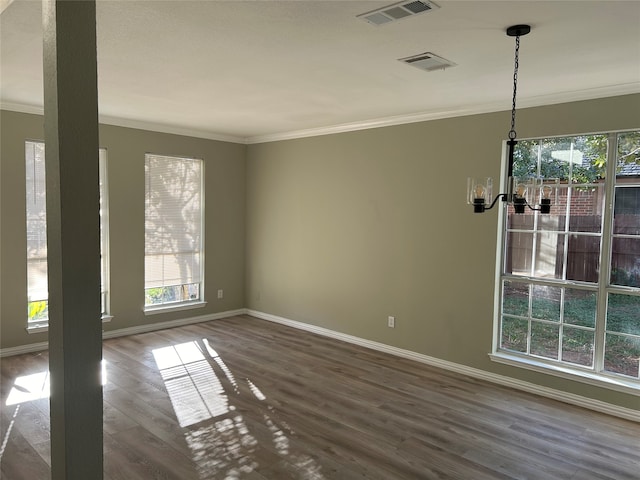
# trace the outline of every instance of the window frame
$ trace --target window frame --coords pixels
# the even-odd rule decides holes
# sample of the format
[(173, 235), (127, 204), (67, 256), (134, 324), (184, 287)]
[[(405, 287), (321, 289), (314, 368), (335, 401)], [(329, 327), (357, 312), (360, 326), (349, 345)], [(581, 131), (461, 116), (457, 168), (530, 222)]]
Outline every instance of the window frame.
[[(492, 361), (603, 387), (640, 396), (640, 372), (637, 378), (604, 370), (607, 300), (610, 294), (620, 294), (640, 296), (640, 288), (629, 287), (611, 284), (612, 242), (615, 237), (613, 230), (615, 199), (615, 192), (618, 185), (616, 171), (618, 160), (618, 135), (639, 130), (631, 129), (627, 130), (593, 133), (551, 136), (525, 139), (520, 140), (543, 140), (557, 138), (572, 138), (590, 135), (606, 135), (608, 141), (606, 175), (604, 187), (604, 205), (602, 211), (601, 245), (599, 255), (600, 270), (595, 284), (581, 281), (516, 275), (506, 272), (508, 221), (508, 208), (505, 204), (499, 209), (497, 231), (494, 307), (492, 350), (489, 355)], [(512, 280), (529, 285), (552, 286), (567, 289), (580, 289), (592, 291), (596, 294), (596, 317), (594, 321), (593, 365), (587, 366), (531, 355), (528, 348), (524, 354), (502, 348), (503, 283)], [(507, 185), (507, 165), (506, 142), (504, 140), (501, 167), (500, 185)], [(531, 326), (528, 326), (527, 343), (531, 341)], [(640, 185), (640, 178), (636, 183)]]
[[(47, 294), (43, 299), (38, 296), (32, 300), (32, 294), (29, 287), (31, 282), (29, 282), (31, 265), (38, 260), (43, 261), (47, 264), (47, 255), (32, 258), (29, 253), (30, 219), (32, 214), (29, 208), (30, 202), (30, 186), (36, 196), (37, 183), (36, 177), (36, 149), (44, 147), (44, 142), (35, 140), (25, 140), (24, 145), (25, 195), (25, 235), (26, 240), (25, 251), (25, 264), (26, 282), (25, 289), (27, 296), (27, 303), (26, 314), (27, 318), (26, 326), (28, 332), (42, 331), (48, 329), (48, 311), (46, 316), (37, 320), (30, 320), (31, 303), (45, 303), (44, 309), (48, 309), (48, 278), (47, 281)], [(46, 180), (42, 182), (42, 190), (41, 194), (45, 199), (43, 207), (44, 220), (41, 222), (44, 227), (44, 243), (46, 249)], [(32, 186), (29, 182), (29, 170), (31, 166), (34, 170)], [(28, 154), (30, 147), (33, 151), (33, 159), (28, 158)], [(44, 171), (44, 159), (42, 169), (42, 175), (45, 180)], [(28, 162), (33, 161), (33, 166)], [(43, 150), (43, 159), (45, 154)]]
[[(110, 286), (109, 238), (109, 200), (108, 177), (108, 153), (106, 148), (100, 147), (98, 152), (100, 188), (100, 226), (101, 230), (100, 237), (101, 267), (101, 319), (103, 323), (111, 321), (113, 317), (110, 313)], [(30, 305), (29, 286), (27, 281), (26, 289), (27, 295), (27, 316), (26, 329), (28, 333), (48, 332), (49, 320), (48, 316), (37, 320), (29, 320), (29, 311)], [(25, 149), (25, 170), (27, 166), (27, 144), (35, 144), (45, 146), (45, 142), (41, 140), (26, 139), (24, 143)], [(25, 264), (27, 279), (29, 274), (29, 258), (27, 254)], [(27, 220), (27, 213), (28, 205), (25, 204), (25, 228), (28, 233)], [(46, 202), (45, 204), (45, 240), (46, 238)], [(25, 193), (28, 192), (27, 180), (25, 177)], [(48, 294), (45, 300), (34, 300), (47, 302), (48, 309)], [(44, 148), (44, 154), (46, 162), (46, 148)], [(46, 196), (46, 181), (44, 191)]]
[(100, 223), (101, 231), (100, 235), (101, 255), (101, 317), (103, 323), (109, 322), (114, 318), (111, 314), (110, 266), (110, 221), (109, 190), (108, 165), (108, 150), (105, 148), (99, 148), (99, 171), (100, 193)]
[[(147, 152), (144, 159), (145, 173), (145, 224), (144, 275), (144, 289), (143, 312), (145, 316), (171, 312), (187, 310), (205, 307), (207, 303), (205, 299), (205, 164), (204, 159), (186, 155), (172, 155), (151, 153)], [(147, 303), (147, 267), (146, 263), (147, 255), (147, 208), (149, 191), (147, 167), (147, 163), (150, 157), (187, 161), (198, 162), (199, 168), (199, 180), (198, 184), (199, 192), (199, 232), (198, 252), (199, 258), (199, 285), (197, 282), (185, 284), (181, 284), (182, 287), (198, 284), (198, 298), (194, 299), (186, 299), (174, 301), (168, 301), (157, 303)], [(167, 288), (172, 286), (170, 285), (157, 288)], [(173, 285), (174, 288), (180, 285)]]

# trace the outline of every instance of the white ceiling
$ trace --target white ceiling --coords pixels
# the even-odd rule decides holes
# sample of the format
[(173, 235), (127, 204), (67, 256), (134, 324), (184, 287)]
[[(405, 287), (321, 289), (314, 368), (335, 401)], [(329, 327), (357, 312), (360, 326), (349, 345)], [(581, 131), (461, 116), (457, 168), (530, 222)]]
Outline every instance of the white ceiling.
[[(510, 109), (515, 41), (504, 33), (508, 25), (530, 23), (533, 32), (521, 39), (518, 106), (522, 107), (640, 92), (640, 1), (480, 1), (434, 0), (441, 8), (382, 26), (372, 26), (355, 16), (395, 2), (382, 1), (97, 1), (99, 109), (103, 122), (249, 143), (472, 113)], [(28, 0), (2, 1), (6, 7), (0, 16), (0, 102), (4, 109), (39, 113), (43, 105), (41, 2)], [(397, 59), (429, 51), (454, 62), (458, 66), (430, 73), (402, 64)]]

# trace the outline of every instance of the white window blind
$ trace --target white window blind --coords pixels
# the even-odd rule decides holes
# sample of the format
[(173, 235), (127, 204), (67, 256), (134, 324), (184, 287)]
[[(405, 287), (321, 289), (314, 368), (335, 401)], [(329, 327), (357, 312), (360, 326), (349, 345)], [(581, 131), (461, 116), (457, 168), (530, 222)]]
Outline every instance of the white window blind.
[[(25, 141), (26, 208), (27, 260), (28, 323), (29, 327), (40, 326), (46, 326), (48, 321), (48, 286), (46, 216), (45, 146), (43, 142)], [(100, 212), (101, 244), (101, 294), (102, 314), (107, 316), (108, 310), (108, 196), (107, 190), (106, 149), (99, 149), (100, 184)]]
[(202, 160), (196, 159), (164, 156), (147, 154), (145, 158), (145, 305), (154, 305), (197, 300), (201, 300), (202, 264), (202, 234), (203, 230), (202, 211)]

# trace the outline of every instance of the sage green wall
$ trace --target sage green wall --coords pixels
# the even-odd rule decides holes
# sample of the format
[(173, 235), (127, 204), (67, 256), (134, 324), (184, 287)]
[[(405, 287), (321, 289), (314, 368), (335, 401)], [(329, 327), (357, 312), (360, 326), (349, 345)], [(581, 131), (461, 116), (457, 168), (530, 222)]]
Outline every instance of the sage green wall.
[[(492, 176), (499, 179), (502, 142), (508, 130), (510, 117), (508, 111), (248, 146), (247, 158), (247, 198), (246, 305), (250, 308), (461, 364), (640, 410), (640, 398), (490, 362), (488, 355), (492, 348), (497, 226), (497, 210), (478, 215), (465, 202), (467, 176)], [(627, 96), (519, 110), (517, 127), (519, 138), (582, 133), (640, 127), (640, 95)], [(387, 316), (396, 316), (396, 329), (387, 328)]]
[[(502, 112), (247, 146), (104, 125), (100, 128), (100, 144), (108, 149), (111, 226), (111, 285), (113, 322), (105, 325), (105, 331), (246, 307), (572, 393), (640, 410), (640, 398), (491, 362), (486, 354), (491, 351), (497, 221), (497, 211), (475, 216), (465, 202), (466, 176), (500, 176), (501, 145), (509, 125), (509, 112)], [(145, 152), (203, 157), (206, 165), (206, 278), (208, 307), (202, 309), (150, 316), (143, 315), (144, 187), (144, 156)], [(43, 139), (41, 116), (1, 111), (0, 206), (0, 349), (45, 341), (46, 335), (25, 333), (26, 285), (24, 201), (24, 139)], [(640, 94), (520, 110), (517, 125), (520, 138), (640, 128)], [(396, 329), (386, 328), (387, 315), (397, 316)], [(226, 298), (217, 301), (213, 292), (223, 287)]]
[[(245, 170), (246, 146), (238, 144), (104, 125), (100, 125), (100, 146), (107, 149), (110, 213), (110, 284), (112, 321), (103, 325), (106, 331), (244, 308)], [(190, 156), (205, 159), (205, 299), (209, 302), (205, 308), (145, 316), (142, 310), (144, 299), (144, 153)], [(26, 261), (24, 139), (43, 140), (43, 116), (1, 111), (1, 172), (0, 183), (1, 229), (0, 248), (1, 262), (0, 349), (47, 341), (47, 333), (29, 334), (25, 330), (27, 305), (26, 282)], [(217, 300), (216, 289), (224, 289), (224, 299)]]

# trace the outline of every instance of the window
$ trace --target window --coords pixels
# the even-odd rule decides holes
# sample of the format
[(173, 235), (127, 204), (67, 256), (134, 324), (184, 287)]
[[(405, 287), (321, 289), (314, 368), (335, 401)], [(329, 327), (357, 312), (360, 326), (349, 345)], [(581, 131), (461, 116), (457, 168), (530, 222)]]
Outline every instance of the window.
[(109, 217), (108, 180), (106, 154), (106, 149), (99, 149), (99, 177), (100, 199), (100, 226), (101, 272), (101, 310), (103, 321), (110, 320), (109, 310), (110, 311), (109, 287), (110, 283), (109, 278)]
[[(28, 295), (27, 328), (34, 329), (48, 326), (48, 291), (46, 217), (45, 149), (44, 142), (26, 141), (25, 146), (26, 186), (26, 218), (27, 240), (27, 289)], [(101, 308), (103, 319), (107, 318), (109, 300), (108, 295), (108, 213), (106, 162), (106, 150), (100, 148), (99, 152), (100, 184), (100, 217), (101, 239)]]
[(48, 292), (47, 267), (46, 217), (44, 143), (26, 141), (25, 146), (26, 168), (26, 215), (27, 237), (27, 274), (28, 308), (28, 326), (34, 326), (48, 323)]
[(149, 309), (183, 305), (189, 303), (201, 303), (203, 298), (202, 289), (203, 276), (202, 247), (203, 219), (203, 189), (202, 185), (203, 161), (198, 159), (173, 157), (146, 154), (145, 162), (145, 308)]
[(538, 175), (561, 178), (557, 201), (549, 216), (530, 211), (517, 216), (511, 207), (505, 207), (499, 287), (499, 307), (497, 341), (497, 353), (512, 360), (544, 366), (562, 366), (563, 370), (595, 378), (622, 379), (625, 385), (640, 385), (640, 131), (614, 134), (520, 141), (514, 154), (514, 176)]

